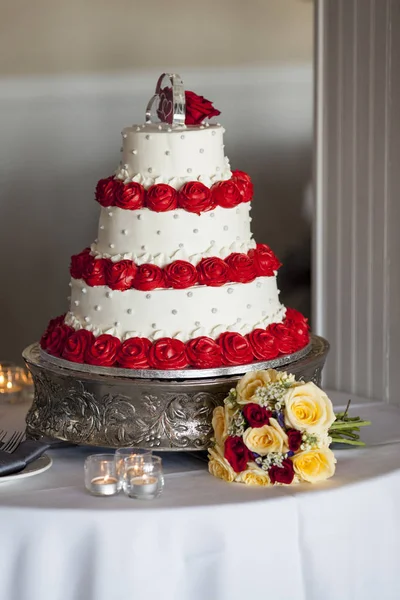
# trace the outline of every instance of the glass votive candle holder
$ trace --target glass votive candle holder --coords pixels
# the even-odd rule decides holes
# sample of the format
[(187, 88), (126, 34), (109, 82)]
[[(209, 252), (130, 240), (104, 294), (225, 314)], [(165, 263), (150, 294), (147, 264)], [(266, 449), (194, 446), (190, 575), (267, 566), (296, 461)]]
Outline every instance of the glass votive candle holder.
[(117, 475), (122, 481), (124, 473), (124, 459), (129, 456), (138, 455), (140, 456), (149, 454), (150, 455), (152, 454), (152, 450), (132, 447), (123, 447), (116, 449), (114, 457), (115, 457)]
[(85, 475), (85, 487), (91, 494), (99, 496), (111, 496), (117, 494), (120, 488), (119, 485), (115, 462), (113, 454), (95, 454), (86, 458), (84, 467)]
[(155, 456), (151, 454), (144, 454), (142, 455), (134, 455), (124, 458), (124, 465), (123, 488), (126, 495), (133, 498), (144, 500), (154, 499), (160, 495), (164, 486), (164, 479), (161, 458)]
[(13, 403), (19, 402), (22, 398), (22, 393), (25, 386), (27, 385), (26, 380), (26, 374), (23, 368), (9, 361), (0, 361), (0, 400)]

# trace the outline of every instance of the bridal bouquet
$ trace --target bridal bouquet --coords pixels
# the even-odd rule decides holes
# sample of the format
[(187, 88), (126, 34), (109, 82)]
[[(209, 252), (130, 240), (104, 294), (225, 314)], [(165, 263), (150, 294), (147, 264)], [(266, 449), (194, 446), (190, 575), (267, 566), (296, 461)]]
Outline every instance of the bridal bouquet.
[(297, 381), (293, 375), (271, 369), (247, 373), (230, 392), (223, 405), (216, 407), (213, 414), (214, 446), (209, 449), (209, 470), (211, 474), (229, 482), (239, 482), (252, 485), (267, 486), (275, 484), (289, 484), (303, 482), (315, 483), (332, 477), (335, 471), (336, 459), (330, 447), (332, 441), (355, 444), (363, 444), (358, 439), (359, 427), (370, 423), (357, 418), (349, 419), (346, 411), (335, 416), (330, 398), (312, 382)]

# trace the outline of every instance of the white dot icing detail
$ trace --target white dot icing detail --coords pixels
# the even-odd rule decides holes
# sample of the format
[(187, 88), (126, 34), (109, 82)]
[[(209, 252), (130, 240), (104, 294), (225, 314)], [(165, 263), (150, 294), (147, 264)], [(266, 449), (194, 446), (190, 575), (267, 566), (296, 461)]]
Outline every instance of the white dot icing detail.
[(177, 311), (178, 310), (174, 309), (171, 311), (173, 315), (177, 315)]
[(146, 140), (150, 140), (151, 136), (149, 135), (147, 135), (145, 136)]
[(100, 230), (104, 230), (105, 229), (104, 225), (100, 225)]
[(198, 229), (194, 229), (193, 232), (194, 233), (196, 234), (200, 231)]
[(85, 316), (84, 319), (85, 322), (88, 323), (90, 322), (90, 318), (87, 316)]
[(256, 286), (257, 288), (261, 288), (262, 285), (260, 281), (259, 280), (256, 284)]
[(127, 309), (127, 314), (131, 315), (132, 313), (132, 309), (130, 308)]
[(81, 291), (83, 293), (81, 294), (86, 294), (87, 292), (87, 290), (84, 286)]
[(214, 314), (217, 313), (217, 309), (216, 308), (212, 308), (211, 312)]
[(220, 168), (218, 165), (216, 168), (217, 173), (219, 170), (220, 172)]
[(188, 173), (191, 173), (192, 171), (191, 167), (190, 169), (189, 167), (187, 170)]
[(108, 211), (108, 216), (111, 217), (113, 216), (113, 212), (111, 210), (109, 213)]
[(148, 172), (151, 173), (152, 173), (153, 169), (150, 167), (149, 169), (148, 167)]
[(209, 127), (209, 123), (207, 121), (205, 124), (206, 129), (207, 128)]
[(144, 245), (142, 245), (141, 248), (144, 252), (146, 250), (146, 246)]
[(112, 292), (108, 291), (107, 293), (106, 291), (106, 297), (108, 298), (112, 298), (113, 295)]
[(121, 231), (122, 235), (127, 235), (128, 234), (128, 230), (126, 229), (124, 229)]
[(113, 249), (115, 248), (115, 244), (111, 243), (110, 242), (109, 246), (112, 250)]
[(137, 217), (138, 220), (142, 220), (142, 215), (140, 214), (138, 214)]
[(68, 287), (72, 287), (72, 283), (70, 281), (68, 285), (70, 286)]
[(247, 309), (251, 309), (252, 304), (251, 306), (251, 304), (247, 304)]
[(74, 301), (75, 306), (79, 306), (80, 302), (77, 300)]
[(228, 231), (229, 228), (226, 224), (223, 228), (224, 231)]
[(215, 216), (215, 214), (211, 212), (210, 215), (211, 218), (214, 218)]
[(228, 294), (232, 294), (234, 290), (233, 288), (229, 287), (227, 290)]
[(137, 151), (138, 150), (134, 149), (132, 151), (131, 149), (131, 153), (134, 155), (137, 155)]
[(192, 297), (193, 295), (193, 293), (189, 291), (187, 294), (188, 297)]
[(156, 323), (152, 323), (152, 325), (151, 325), (153, 329), (156, 329), (157, 325), (156, 327)]
[(157, 230), (157, 235), (161, 235), (161, 230)]
[(202, 153), (204, 153), (204, 149), (202, 148), (200, 148), (199, 152)]
[(195, 324), (196, 327), (200, 327), (200, 322), (198, 321), (196, 321)]
[(100, 311), (101, 309), (102, 308), (98, 305), (95, 305), (94, 310), (96, 311)]
[(128, 164), (124, 164), (123, 166), (125, 170), (128, 170), (129, 166)]
[(158, 125), (158, 129), (161, 130), (162, 130), (162, 126), (160, 125)]
[(165, 150), (165, 155), (169, 156), (170, 155), (170, 151), (168, 149), (166, 152)]
[(182, 244), (181, 242), (179, 245), (179, 248), (183, 248), (184, 246), (183, 242)]
[(182, 135), (180, 136), (182, 140), (185, 139), (185, 135)]
[(150, 299), (151, 298), (151, 294), (147, 293), (149, 294), (146, 294), (146, 299)]
[(216, 131), (212, 131), (212, 135), (215, 136), (216, 135)]
[(114, 321), (114, 326), (118, 328), (120, 325), (120, 324), (117, 320), (115, 323)]
[(136, 130), (137, 132), (141, 130), (142, 129), (138, 126), (137, 128), (136, 126)]
[(178, 219), (179, 217), (179, 216), (176, 212), (173, 216), (174, 219)]

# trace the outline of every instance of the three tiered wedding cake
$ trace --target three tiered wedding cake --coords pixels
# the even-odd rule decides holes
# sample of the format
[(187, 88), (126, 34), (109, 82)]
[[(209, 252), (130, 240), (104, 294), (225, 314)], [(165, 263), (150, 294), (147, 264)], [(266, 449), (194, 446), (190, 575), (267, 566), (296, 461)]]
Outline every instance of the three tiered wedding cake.
[(276, 278), (279, 262), (269, 247), (254, 241), (250, 229), (250, 212), (253, 189), (250, 177), (242, 171), (231, 171), (228, 158), (224, 155), (223, 128), (220, 124), (210, 124), (207, 119), (220, 114), (209, 101), (191, 92), (184, 92), (178, 76), (171, 76), (172, 87), (161, 88), (161, 77), (156, 95), (158, 122), (154, 122), (149, 105), (146, 123), (125, 128), (122, 132), (122, 160), (116, 174), (98, 182), (95, 196), (101, 206), (98, 236), (94, 243), (71, 259), (71, 297), (69, 313), (51, 321), (41, 341), (42, 349), (48, 353), (76, 363), (135, 369), (160, 369), (207, 368), (264, 361), (295, 352), (309, 343), (308, 321), (299, 313), (280, 304)]

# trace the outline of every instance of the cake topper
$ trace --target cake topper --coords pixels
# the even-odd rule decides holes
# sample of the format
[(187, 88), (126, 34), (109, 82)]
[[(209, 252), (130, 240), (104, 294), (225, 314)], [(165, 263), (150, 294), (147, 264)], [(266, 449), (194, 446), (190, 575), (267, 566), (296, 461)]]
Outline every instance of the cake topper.
[[(211, 118), (220, 114), (220, 111), (214, 108), (213, 103), (191, 91), (185, 91), (182, 80), (179, 74), (163, 73), (157, 81), (155, 93), (148, 103), (146, 110), (146, 123), (152, 123), (152, 109), (156, 101), (158, 101), (157, 110), (157, 115), (161, 122), (167, 123), (173, 126), (192, 125), (199, 125), (207, 118)], [(169, 79), (170, 86), (162, 87), (162, 84), (165, 78)]]

